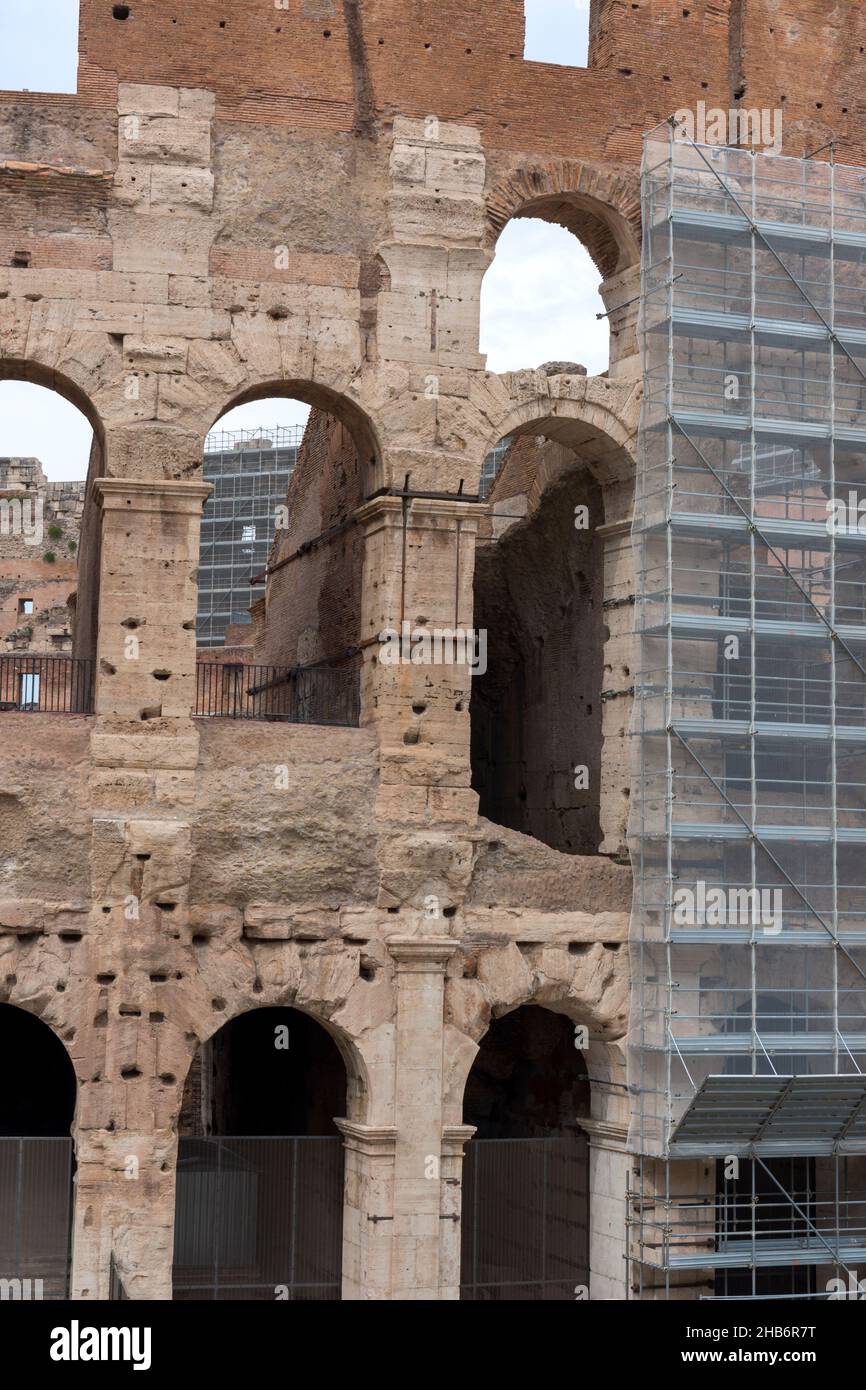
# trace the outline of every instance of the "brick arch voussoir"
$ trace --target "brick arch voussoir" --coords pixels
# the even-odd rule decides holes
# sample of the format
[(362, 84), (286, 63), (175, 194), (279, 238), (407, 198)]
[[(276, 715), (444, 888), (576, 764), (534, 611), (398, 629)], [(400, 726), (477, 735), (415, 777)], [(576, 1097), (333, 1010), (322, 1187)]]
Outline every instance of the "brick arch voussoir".
[(565, 226), (584, 244), (604, 280), (639, 263), (641, 236), (640, 192), (637, 175), (614, 173), (581, 162), (552, 160), (519, 170), (498, 184), (487, 197), (486, 245), (492, 248), (508, 222), (515, 218), (534, 216)]

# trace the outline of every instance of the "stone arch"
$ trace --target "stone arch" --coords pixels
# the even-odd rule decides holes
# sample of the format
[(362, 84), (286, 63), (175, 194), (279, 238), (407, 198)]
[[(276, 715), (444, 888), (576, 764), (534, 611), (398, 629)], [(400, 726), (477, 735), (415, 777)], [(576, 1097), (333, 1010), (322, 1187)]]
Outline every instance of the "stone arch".
[(84, 511), (82, 515), (77, 553), (78, 583), (71, 609), (74, 615), (73, 656), (93, 660), (96, 651), (100, 571), (100, 528), (98, 512), (93, 493), (93, 482), (104, 475), (107, 465), (107, 432), (101, 409), (100, 392), (109, 378), (120, 366), (120, 354), (107, 339), (89, 353), (74, 351), (74, 339), (70, 340), (66, 357), (61, 349), (62, 335), (57, 333), (48, 340), (56, 349), (56, 359), (64, 369), (29, 356), (0, 358), (0, 381), (22, 381), (56, 393), (80, 411), (94, 430), (89, 462)]
[[(484, 457), (505, 437), (540, 436), (579, 454), (597, 483), (607, 489), (616, 484), (626, 484), (630, 500), (636, 468), (636, 449), (639, 418), (639, 387), (563, 373), (548, 377), (539, 372), (513, 374), (505, 379), (512, 388), (507, 406), (490, 425), (482, 448)], [(535, 506), (545, 488), (563, 474), (569, 464), (564, 456), (542, 476), (532, 495)], [(505, 496), (498, 478), (489, 497)], [(620, 516), (612, 516), (606, 504), (606, 521), (619, 520)]]
[[(618, 830), (624, 797), (619, 719), (624, 703), (610, 711), (605, 691), (625, 689), (629, 682), (631, 613), (627, 604), (608, 604), (615, 554), (628, 551), (635, 473), (633, 441), (637, 420), (637, 389), (601, 378), (534, 372), (508, 377), (509, 401), (484, 443), (489, 450), (504, 436), (510, 442), (487, 498), (487, 514), (476, 543), (473, 588), (475, 628), (488, 632), (488, 668), (473, 683), (470, 709), (472, 784), (480, 799), (480, 814), (488, 820), (533, 837), (557, 851), (575, 855), (595, 854)], [(569, 762), (563, 748), (579, 747), (582, 755)], [(616, 575), (628, 574), (616, 558)]]
[[(200, 1046), (235, 1018), (259, 1008), (286, 1007), (308, 1015), (330, 1035), (341, 1055), (346, 1070), (348, 1119), (362, 1123), (387, 1112), (389, 1099), (385, 1082), (382, 1091), (373, 1088), (373, 1079), (381, 1076), (381, 1034), (391, 1026), (391, 990), (377, 988), (371, 1005), (371, 987), (360, 975), (360, 950), (341, 941), (335, 946), (328, 943), (306, 945), (302, 952), (295, 943), (272, 944), (259, 960), (247, 941), (237, 943), (208, 976), (195, 975), (185, 982), (183, 1025), (175, 1019), (173, 1028), (177, 1061), (175, 1068), (175, 1120), (179, 1111), (187, 1075)], [(169, 1013), (166, 1028), (173, 1023)]]
[(75, 1066), (64, 1042), (38, 1009), (3, 1002), (0, 1006), (0, 1045), (4, 1058), (4, 1078), (0, 1107), (0, 1243), (0, 1264), (4, 1281), (19, 1281), (19, 1292), (3, 1295), (28, 1299), (36, 1277), (36, 1298), (60, 1299), (68, 1297), (69, 1254), (74, 1202), (74, 1128), (79, 1089)]
[(340, 1126), (344, 1118), (353, 1054), (344, 1033), (320, 1009), (264, 999), (252, 1006), (236, 1010), (210, 1036), (215, 1043), (199, 1089), (194, 1087), (185, 1114), (190, 1122), (179, 1127), (176, 1174), (173, 1272), (174, 1298), (215, 1299), (223, 1288), (254, 1299), (305, 1296), (305, 1285), (316, 1285), (319, 1297), (339, 1299), (344, 1252), (343, 1229), (346, 1198), (345, 1152)]
[[(253, 612), (251, 634), (258, 664), (282, 667), (331, 667), (340, 671), (340, 697), (353, 704), (361, 630), (361, 601), (364, 552), (363, 528), (353, 523), (355, 515), (382, 478), (378, 429), (368, 413), (349, 395), (319, 381), (270, 379), (243, 388), (227, 402), (217, 419), (236, 407), (271, 398), (290, 398), (308, 403), (313, 409), (297, 451), (288, 483), (286, 453), (274, 454), (283, 470), (279, 494), (272, 480), (273, 497), (267, 505), (259, 504), (256, 515), (238, 517), (235, 521), (258, 521), (250, 536), (255, 544), (254, 570), (266, 575), (260, 587), (245, 591), (238, 607)], [(226, 532), (217, 520), (233, 487), (234, 459), (218, 452), (207, 454), (205, 478), (215, 489), (202, 514), (201, 574), (216, 576), (222, 555), (210, 544)], [(214, 620), (205, 597), (199, 604), (200, 636), (209, 645), (217, 645), (224, 618)], [(242, 535), (236, 523), (234, 536)]]
[[(221, 1032), (237, 1021), (259, 1011), (278, 1008), (292, 1009), (310, 1019), (326, 1033), (335, 1045), (345, 1068), (348, 1089), (353, 1081), (361, 1081), (365, 1091), (367, 1072), (361, 1053), (345, 1032), (334, 1024), (325, 1014), (311, 1007), (299, 1004), (291, 997), (279, 997), (267, 998), (263, 996), (254, 1003), (247, 1002), (246, 1006), (234, 1009), (229, 1016), (222, 1015), (217, 1018), (214, 1027), (198, 1040), (184, 1076), (178, 1078), (182, 1091), (196, 1055), (204, 1043), (211, 1041)], [(350, 1096), (347, 1088), (347, 1108), (352, 1108)]]
[(626, 947), (598, 942), (582, 944), (576, 953), (566, 944), (540, 944), (520, 948), (514, 942), (484, 947), (474, 961), (474, 976), (450, 976), (446, 982), (446, 1022), (444, 1056), (444, 1118), (447, 1125), (461, 1125), (466, 1082), (482, 1041), (493, 1021), (527, 1004), (538, 1005), (590, 1029), (590, 1055), (625, 1037), (627, 1029), (629, 986)]
[(517, 218), (535, 217), (566, 227), (585, 246), (605, 281), (639, 263), (641, 239), (640, 188), (637, 176), (627, 173), (612, 174), (580, 161), (552, 160), (544, 163), (519, 169), (498, 183), (487, 196), (485, 244), (492, 249), (508, 221)]
[(269, 376), (257, 381), (250, 381), (235, 392), (211, 419), (205, 430), (205, 435), (225, 415), (236, 407), (257, 401), (276, 397), (297, 399), (324, 413), (330, 414), (348, 430), (358, 451), (366, 490), (371, 492), (377, 484), (381, 471), (382, 453), (377, 426), (371, 414), (340, 386), (319, 379), (301, 378), (277, 378)]

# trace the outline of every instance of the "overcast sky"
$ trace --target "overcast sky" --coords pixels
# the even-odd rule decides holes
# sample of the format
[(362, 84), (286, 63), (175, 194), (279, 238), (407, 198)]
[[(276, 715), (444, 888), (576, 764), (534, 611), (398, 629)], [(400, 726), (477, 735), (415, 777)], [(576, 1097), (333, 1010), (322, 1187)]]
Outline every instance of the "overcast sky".
[[(594, 318), (603, 307), (597, 293), (598, 274), (583, 247), (565, 230), (532, 219), (511, 223), (500, 238), (495, 259), (482, 288), (482, 351), (487, 353), (489, 369), (499, 372), (537, 366), (552, 360), (578, 361), (592, 373), (606, 369), (609, 337), (606, 322)], [(75, 91), (78, 0), (0, 0), (0, 90)], [(0, 456), (35, 456), (41, 458), (49, 478), (84, 478), (92, 435), (87, 421), (60, 396), (25, 383), (4, 382), (0, 384)], [(588, 0), (525, 0), (527, 21), (526, 58), (579, 66), (586, 65)], [(304, 423), (307, 411), (299, 402), (259, 402), (233, 410), (220, 421), (220, 429), (267, 429), (278, 425)]]

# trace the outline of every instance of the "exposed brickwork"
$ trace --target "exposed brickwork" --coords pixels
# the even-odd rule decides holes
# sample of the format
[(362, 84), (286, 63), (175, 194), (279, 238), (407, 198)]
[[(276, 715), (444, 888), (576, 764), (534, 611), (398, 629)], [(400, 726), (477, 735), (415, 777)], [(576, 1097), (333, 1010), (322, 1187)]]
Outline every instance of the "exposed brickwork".
[[(201, 1047), (231, 1019), (262, 1007), (295, 1005), (330, 1030), (346, 1063), (345, 1184), (343, 1287), (346, 1298), (449, 1299), (459, 1295), (463, 1092), (490, 1020), (536, 1003), (587, 1029), (591, 1114), (592, 1298), (623, 1298), (628, 1105), (623, 1066), (629, 975), (625, 943), (631, 882), (625, 859), (634, 576), (629, 531), (641, 389), (635, 348), (640, 244), (636, 185), (642, 133), (684, 105), (783, 105), (786, 147), (797, 154), (839, 134), (849, 163), (866, 157), (866, 124), (857, 86), (866, 15), (860, 0), (821, 6), (809, 0), (595, 0), (589, 66), (581, 70), (523, 61), (523, 0), (291, 0), (284, 11), (268, 0), (130, 0), (130, 18), (117, 21), (107, 0), (82, 0), (80, 90), (76, 97), (0, 93), (0, 374), (56, 388), (84, 410), (96, 431), (81, 536), (75, 640), (77, 654), (97, 659), (93, 716), (5, 712), (0, 760), (4, 846), (0, 872), (0, 1000), (38, 1014), (66, 1045), (78, 1078), (73, 1293), (105, 1298), (112, 1254), (133, 1298), (170, 1297), (178, 1127), (185, 1079)], [(280, 393), (315, 407), (249, 640), (259, 661), (282, 665), (336, 657), (361, 645), (359, 726), (195, 718), (197, 582), (204, 438), (226, 409)], [(497, 375), (479, 350), (480, 287), (507, 219), (532, 214), (569, 226), (595, 257), (612, 326), (610, 371), (592, 379), (566, 362)], [(512, 768), (483, 788), (502, 825), (482, 817), (469, 748), (474, 679), (464, 661), (386, 661), (383, 632), (468, 630), (484, 611), (491, 614), (493, 721), (505, 728)], [(519, 438), (489, 504), (475, 501), (485, 454), (502, 437)], [(526, 739), (514, 703), (518, 668), (532, 699)], [(586, 765), (596, 783), (580, 798), (564, 782), (572, 765)], [(549, 718), (542, 641), (550, 641), (557, 718)], [(212, 661), (248, 660), (249, 646), (234, 634)], [(567, 507), (587, 506), (590, 526), (575, 542)], [(124, 1178), (130, 1152), (141, 1162), (141, 1182)]]

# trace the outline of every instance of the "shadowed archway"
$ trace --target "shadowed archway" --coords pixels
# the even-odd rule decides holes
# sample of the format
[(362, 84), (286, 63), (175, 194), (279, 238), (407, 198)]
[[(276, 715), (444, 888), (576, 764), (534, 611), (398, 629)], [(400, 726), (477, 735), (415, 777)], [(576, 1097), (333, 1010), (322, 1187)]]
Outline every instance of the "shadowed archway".
[(585, 1297), (588, 1286), (589, 1180), (587, 1142), (576, 1121), (589, 1113), (590, 1085), (582, 1052), (574, 1044), (582, 1038), (568, 1018), (534, 1005), (526, 1005), (493, 1022), (481, 1044), (464, 1093), (464, 1124), (476, 1126), (476, 1134), (466, 1147), (463, 1172), (461, 1299), (472, 1301), (557, 1301)]
[(0, 1280), (11, 1280), (12, 1298), (58, 1300), (68, 1297), (72, 1218), (73, 1142), (71, 1136), (76, 1100), (76, 1075), (66, 1048), (48, 1025), (34, 1015), (11, 1005), (0, 1003), (0, 1051), (6, 1062), (0, 1096)]
[(339, 1048), (324, 1027), (308, 1015), (291, 1008), (272, 1007), (248, 1012), (230, 1021), (201, 1048), (186, 1080), (180, 1122), (174, 1248), (174, 1299), (185, 1301), (327, 1301), (341, 1298), (344, 1147), (334, 1120), (346, 1114), (347, 1074)]

